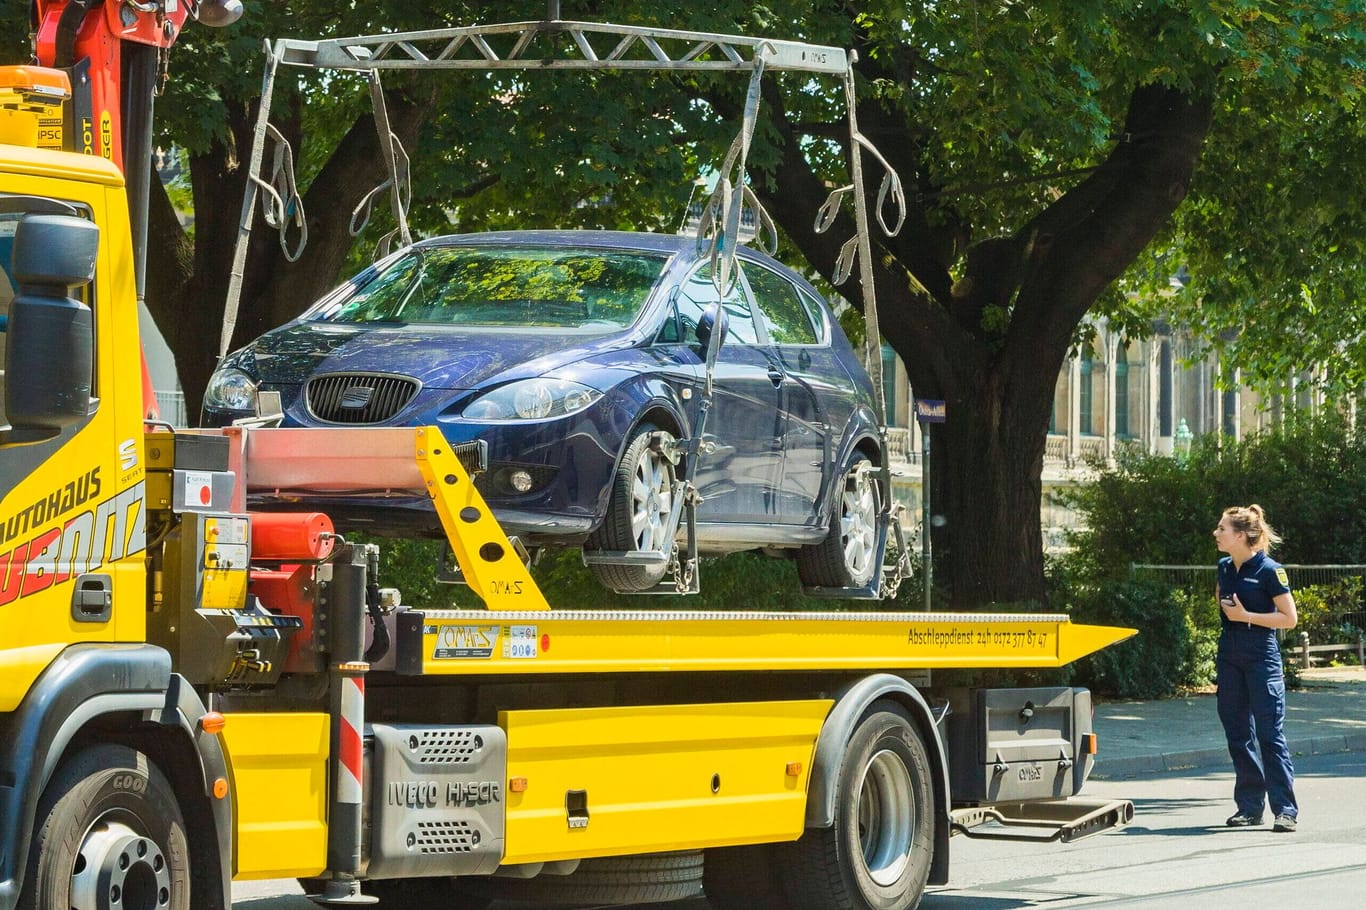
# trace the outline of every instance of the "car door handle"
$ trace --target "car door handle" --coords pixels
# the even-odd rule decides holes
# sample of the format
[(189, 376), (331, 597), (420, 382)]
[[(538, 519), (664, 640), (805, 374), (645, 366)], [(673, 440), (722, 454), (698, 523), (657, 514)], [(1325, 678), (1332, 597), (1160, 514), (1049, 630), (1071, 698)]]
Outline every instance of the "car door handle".
[(784, 377), (784, 373), (775, 366), (770, 364), (767, 371), (768, 377), (775, 387), (782, 384)]

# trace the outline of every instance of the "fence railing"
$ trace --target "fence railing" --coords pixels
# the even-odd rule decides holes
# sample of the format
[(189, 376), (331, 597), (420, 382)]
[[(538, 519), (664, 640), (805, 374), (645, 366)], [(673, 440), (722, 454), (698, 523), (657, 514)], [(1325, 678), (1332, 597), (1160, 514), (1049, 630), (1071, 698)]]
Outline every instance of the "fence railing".
[[(1189, 592), (1213, 592), (1216, 584), (1216, 564), (1195, 565), (1145, 564), (1132, 563), (1130, 567), (1130, 577), (1136, 580), (1148, 580), (1162, 582)], [(1360, 578), (1366, 581), (1366, 565), (1346, 564), (1327, 564), (1319, 565), (1287, 564), (1282, 566), (1287, 572), (1292, 590), (1311, 586), (1331, 584), (1346, 578)]]
[(179, 391), (156, 390), (155, 394), (158, 406), (162, 419), (179, 428), (188, 426), (188, 418), (184, 394)]

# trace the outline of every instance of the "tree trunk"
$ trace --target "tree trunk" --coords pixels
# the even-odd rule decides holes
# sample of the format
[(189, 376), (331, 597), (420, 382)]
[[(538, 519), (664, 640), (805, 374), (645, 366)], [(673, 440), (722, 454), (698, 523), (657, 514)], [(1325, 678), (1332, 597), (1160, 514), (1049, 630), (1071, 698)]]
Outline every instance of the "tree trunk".
[[(930, 468), (931, 508), (934, 517), (933, 542), (940, 586), (947, 589), (955, 609), (1007, 602), (1043, 602), (1045, 598), (1040, 512), (1042, 463), (1047, 435), (1039, 430), (1038, 403), (1028, 409), (1017, 395), (1008, 395), (995, 370), (980, 380), (968, 380), (948, 398), (946, 422), (932, 431)], [(1049, 384), (1047, 400), (1042, 403), (1045, 426), (1052, 388)]]
[[(947, 421), (932, 431), (931, 488), (937, 580), (955, 609), (1045, 600), (1041, 517), (1042, 467), (1055, 384), (1078, 326), (1102, 292), (1138, 257), (1185, 195), (1213, 115), (1210, 100), (1160, 86), (1143, 86), (1132, 92), (1124, 137), (1090, 176), (1029, 218), (1013, 236), (983, 239), (964, 251), (929, 227), (936, 222), (954, 224), (952, 215), (929, 218), (913, 204), (900, 238), (875, 237), (874, 273), (883, 338), (900, 354), (916, 396), (947, 401)], [(826, 191), (806, 161), (776, 93), (768, 93), (765, 108), (783, 142), (771, 185), (755, 184), (766, 207), (819, 272), (829, 278), (838, 246), (854, 231), (847, 213), (823, 236), (810, 228)], [(930, 128), (906, 122), (903, 116), (869, 103), (860, 105), (859, 120), (865, 132), (890, 144), (888, 157), (903, 171), (917, 168), (910, 137)], [(923, 186), (923, 174), (902, 173), (903, 180)], [(853, 278), (844, 293), (859, 298)]]

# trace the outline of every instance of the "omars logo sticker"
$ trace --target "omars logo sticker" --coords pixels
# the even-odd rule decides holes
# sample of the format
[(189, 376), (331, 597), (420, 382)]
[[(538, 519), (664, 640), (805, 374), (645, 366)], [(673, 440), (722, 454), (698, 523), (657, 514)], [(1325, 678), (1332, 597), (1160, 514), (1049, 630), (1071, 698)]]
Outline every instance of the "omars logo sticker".
[[(0, 522), (0, 608), (108, 564), (146, 549), (145, 512), (145, 483), (140, 483), (84, 509), (80, 508), (100, 494), (99, 469), (95, 468), (83, 477)], [(39, 529), (43, 523), (68, 515), (62, 523)]]

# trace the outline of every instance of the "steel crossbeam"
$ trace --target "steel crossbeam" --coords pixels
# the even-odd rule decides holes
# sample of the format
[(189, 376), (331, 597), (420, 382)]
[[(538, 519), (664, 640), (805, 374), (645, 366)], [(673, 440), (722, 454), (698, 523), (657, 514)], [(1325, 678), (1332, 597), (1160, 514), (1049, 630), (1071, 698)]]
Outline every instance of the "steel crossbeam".
[(576, 21), (552, 20), (456, 27), (312, 41), (284, 39), (276, 43), (285, 64), (319, 68), (358, 69), (556, 69), (704, 71), (750, 70), (762, 52), (766, 70), (844, 75), (850, 67), (849, 54), (842, 48), (770, 39)]

